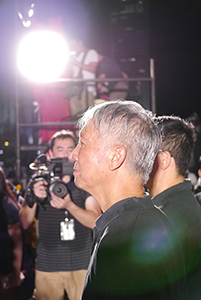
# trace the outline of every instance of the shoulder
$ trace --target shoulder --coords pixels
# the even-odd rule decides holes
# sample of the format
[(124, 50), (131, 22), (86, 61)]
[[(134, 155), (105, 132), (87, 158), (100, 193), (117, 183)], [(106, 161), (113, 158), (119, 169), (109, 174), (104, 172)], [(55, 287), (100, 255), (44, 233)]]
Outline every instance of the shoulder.
[(5, 197), (3, 201), (3, 207), (4, 209), (8, 220), (8, 224), (13, 224), (19, 222), (19, 209), (17, 207), (16, 203), (9, 197)]
[(97, 51), (93, 49), (90, 49), (87, 51), (86, 60), (90, 60), (88, 59), (95, 61), (93, 62), (98, 62), (99, 60), (99, 56)]
[(4, 209), (9, 209), (9, 208), (13, 210), (18, 210), (18, 208), (16, 204), (12, 198), (8, 197), (4, 197), (3, 201), (3, 205)]
[(95, 198), (91, 195), (88, 195), (85, 201), (85, 208), (91, 210), (91, 209), (94, 210), (92, 209), (98, 210), (98, 214), (101, 214), (101, 210), (99, 204)]

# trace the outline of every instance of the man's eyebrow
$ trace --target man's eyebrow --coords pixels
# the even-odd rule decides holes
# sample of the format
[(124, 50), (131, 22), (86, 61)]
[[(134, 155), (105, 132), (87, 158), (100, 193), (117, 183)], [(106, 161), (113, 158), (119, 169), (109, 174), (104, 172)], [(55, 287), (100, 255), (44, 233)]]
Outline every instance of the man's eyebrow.
[[(63, 146), (57, 146), (57, 149), (62, 149), (66, 147)], [(74, 147), (72, 146), (68, 146), (67, 149), (74, 149)]]
[(80, 140), (81, 138), (84, 139), (86, 135), (85, 131), (84, 133), (82, 130), (79, 136)]
[(81, 141), (82, 139), (82, 141), (86, 140), (84, 136), (80, 136), (79, 141)]

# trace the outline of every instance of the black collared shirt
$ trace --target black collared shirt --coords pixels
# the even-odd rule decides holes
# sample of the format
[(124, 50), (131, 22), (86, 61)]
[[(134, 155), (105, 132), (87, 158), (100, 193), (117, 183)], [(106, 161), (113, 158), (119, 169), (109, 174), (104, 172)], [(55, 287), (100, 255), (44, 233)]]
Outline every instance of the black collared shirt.
[(174, 230), (166, 216), (157, 208), (153, 204), (150, 197), (147, 196), (143, 198), (138, 198), (134, 197), (120, 201), (115, 204), (99, 217), (94, 228), (94, 238), (91, 258), (85, 283), (85, 287), (83, 295), (83, 299), (125, 300), (136, 299), (150, 300), (157, 299), (182, 299), (180, 300), (188, 299), (186, 288), (184, 264), (182, 252), (180, 244), (176, 239)]
[(187, 179), (183, 182), (178, 184), (164, 191), (153, 198), (153, 203), (162, 209), (169, 219), (171, 223), (174, 227), (177, 233), (177, 237), (180, 241), (182, 246), (184, 256), (185, 266), (187, 274), (187, 280), (190, 297), (191, 300), (198, 299), (197, 294), (201, 295), (200, 279), (201, 277), (201, 208), (199, 204), (195, 198), (192, 192), (192, 186), (191, 181)]

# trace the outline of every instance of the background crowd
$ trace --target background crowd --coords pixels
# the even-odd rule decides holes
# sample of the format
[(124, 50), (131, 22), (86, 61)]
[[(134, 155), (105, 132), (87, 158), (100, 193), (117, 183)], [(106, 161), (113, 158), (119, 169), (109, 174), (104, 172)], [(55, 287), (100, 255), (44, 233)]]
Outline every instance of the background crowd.
[[(78, 140), (72, 131), (63, 129), (52, 136), (45, 156), (47, 161), (40, 156), (32, 163), (33, 173), (24, 195), (19, 196), (15, 188), (6, 178), (2, 167), (0, 171), (1, 238), (0, 263), (1, 280), (0, 291), (1, 299), (66, 299), (73, 300), (88, 299), (152, 299), (156, 296), (163, 300), (168, 295), (174, 299), (199, 299), (200, 295), (201, 249), (200, 160), (197, 167), (197, 181), (195, 186), (188, 177), (196, 140), (196, 130), (192, 122), (173, 116), (153, 116), (135, 101), (105, 101), (88, 109), (79, 121), (80, 135)], [(60, 175), (60, 181), (54, 177), (57, 183), (61, 181), (66, 192), (61, 197), (60, 190), (51, 188), (50, 172), (45, 169), (46, 165), (55, 158), (67, 160), (68, 172)], [(157, 245), (157, 254), (154, 245), (164, 230), (168, 232), (168, 236), (164, 237), (165, 247), (173, 249), (164, 255), (165, 250)], [(151, 238), (147, 248), (138, 253), (139, 240), (147, 235)], [(134, 256), (131, 261), (128, 256), (129, 246), (133, 249)], [(159, 210), (155, 212), (153, 204), (165, 213), (165, 220)], [(160, 262), (152, 261), (155, 255), (160, 258)], [(134, 159), (132, 148), (138, 153)], [(118, 270), (125, 269), (121, 275)], [(128, 205), (128, 211), (123, 211)], [(93, 268), (98, 273), (93, 274)], [(121, 210), (123, 215), (118, 215)], [(153, 233), (157, 235), (154, 239)]]

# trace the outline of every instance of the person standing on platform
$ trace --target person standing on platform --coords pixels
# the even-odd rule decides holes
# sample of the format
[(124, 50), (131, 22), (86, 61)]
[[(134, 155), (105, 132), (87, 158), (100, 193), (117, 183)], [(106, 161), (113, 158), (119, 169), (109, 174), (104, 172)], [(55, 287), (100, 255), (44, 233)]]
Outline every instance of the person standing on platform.
[[(69, 73), (70, 73), (69, 77), (75, 78), (86, 79), (92, 79), (92, 80), (96, 78), (96, 69), (98, 64), (99, 58), (97, 51), (93, 49), (89, 49), (85, 44), (82, 37), (77, 34), (75, 34), (71, 36), (70, 35), (69, 40), (70, 50), (73, 55), (69, 58)], [(89, 106), (93, 106), (97, 94), (96, 89), (96, 83), (92, 81), (93, 82), (87, 82), (85, 87), (82, 83), (75, 86), (82, 86), (77, 92), (73, 93), (71, 84), (68, 85), (64, 93), (65, 97), (69, 100), (72, 118), (78, 118)]]

